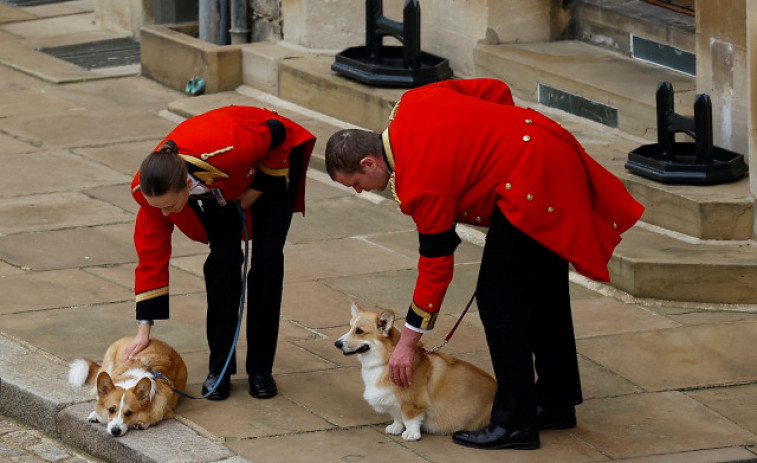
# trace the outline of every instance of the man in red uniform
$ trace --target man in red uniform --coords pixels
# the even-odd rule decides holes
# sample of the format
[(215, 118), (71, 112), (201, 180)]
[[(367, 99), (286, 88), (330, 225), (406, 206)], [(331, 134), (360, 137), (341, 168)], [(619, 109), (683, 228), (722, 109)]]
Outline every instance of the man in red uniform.
[(233, 344), (238, 315), (242, 285), (241, 265), (243, 260), (241, 245), (243, 235), (242, 216), (236, 202), (245, 210), (244, 216), (251, 239), (250, 271), (247, 277), (247, 346), (246, 368), (249, 378), (249, 392), (255, 398), (275, 397), (278, 390), (271, 374), (277, 342), (284, 269), (283, 249), (293, 213), (304, 212), (304, 193), (305, 173), (315, 141), (314, 136), (297, 124), (269, 110), (254, 107), (230, 106), (213, 110), (182, 122), (144, 160), (132, 183), (132, 194), (140, 206), (135, 225), (134, 240), (139, 259), (135, 272), (136, 317), (139, 321), (138, 333), (127, 354), (132, 356), (148, 345), (152, 320), (169, 318), (169, 265), (172, 231), (176, 226), (191, 239), (208, 244), (210, 251), (203, 268), (207, 293), (207, 337), (210, 350), (208, 367), (209, 374), (202, 388), (203, 395), (212, 400), (224, 400), (230, 395), (230, 375), (235, 373), (236, 362), (233, 357), (225, 374), (221, 374)]
[(568, 261), (582, 274), (601, 281), (610, 280), (606, 265), (622, 233), (639, 219), (644, 208), (632, 198), (619, 180), (593, 160), (567, 130), (534, 110), (514, 106), (508, 86), (494, 79), (449, 80), (410, 90), (403, 95), (384, 134), (358, 130), (340, 130), (329, 139), (326, 150), (326, 167), (332, 179), (357, 191), (382, 190), (393, 180), (393, 192), (402, 212), (413, 217), (419, 233), (418, 277), (402, 336), (390, 360), (390, 376), (395, 383), (406, 387), (412, 380), (413, 349), (425, 331), (432, 329), (453, 273), (453, 254), (460, 240), (454, 229), (457, 222), (489, 227), (480, 267), (476, 296), (498, 386), (489, 426), (481, 431), (458, 431), (452, 436), (456, 443), (477, 448), (538, 449), (540, 429), (564, 429), (576, 426), (575, 408), (582, 400), (569, 296)]

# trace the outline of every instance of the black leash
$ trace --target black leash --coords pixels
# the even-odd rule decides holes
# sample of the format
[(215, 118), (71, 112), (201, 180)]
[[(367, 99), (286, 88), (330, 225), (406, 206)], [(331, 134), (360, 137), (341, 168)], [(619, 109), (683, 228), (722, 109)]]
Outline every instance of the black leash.
[(425, 350), (428, 354), (436, 352), (446, 345), (449, 341), (456, 330), (462, 319), (465, 315), (471, 306), (476, 296), (475, 290), (464, 310), (451, 330), (442, 342), (438, 345), (430, 350)]
[(174, 393), (186, 398), (197, 400), (206, 398), (213, 394), (221, 382), (220, 379), (224, 377), (225, 373), (232, 358), (238, 338), (243, 316), (246, 291), (246, 283), (249, 248), (249, 236), (246, 219), (246, 215), (239, 202), (237, 202), (237, 207), (242, 223), (245, 241), (244, 252), (244, 261), (242, 273), (242, 286), (240, 298), (240, 305), (238, 315), (238, 321), (233, 342), (224, 366), (219, 376), (219, 379), (207, 393), (200, 397), (196, 397), (189, 394), (174, 387), (171, 381), (161, 373), (153, 369), (148, 365), (150, 372), (154, 375), (156, 379), (161, 380), (167, 383)]

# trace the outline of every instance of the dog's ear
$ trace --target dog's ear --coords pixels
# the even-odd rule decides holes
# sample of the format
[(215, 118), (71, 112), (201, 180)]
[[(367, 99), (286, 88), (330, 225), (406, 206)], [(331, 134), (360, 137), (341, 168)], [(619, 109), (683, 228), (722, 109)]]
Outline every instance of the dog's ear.
[(392, 327), (395, 319), (395, 313), (391, 310), (386, 310), (380, 314), (377, 324), (377, 326), (380, 330), (384, 336), (388, 336), (388, 334)]
[(140, 380), (134, 389), (135, 395), (140, 404), (145, 404), (149, 402), (150, 398), (150, 394), (152, 385), (152, 381), (148, 378), (145, 377)]
[(99, 396), (103, 397), (109, 394), (113, 390), (114, 386), (111, 378), (107, 372), (103, 371), (98, 374), (97, 380), (97, 392)]
[(351, 302), (351, 316), (354, 317), (356, 316), (359, 311), (359, 309), (355, 302)]

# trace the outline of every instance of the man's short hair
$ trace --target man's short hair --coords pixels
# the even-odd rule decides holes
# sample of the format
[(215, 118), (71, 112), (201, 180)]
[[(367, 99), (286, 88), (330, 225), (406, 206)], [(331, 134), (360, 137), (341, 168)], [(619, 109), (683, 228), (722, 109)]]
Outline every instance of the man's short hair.
[(358, 129), (343, 129), (333, 134), (329, 139), (326, 146), (325, 154), (326, 170), (333, 181), (337, 173), (351, 174), (359, 172), (364, 172), (360, 162), (365, 156), (370, 155), (382, 158), (382, 144), (380, 134), (370, 131)]

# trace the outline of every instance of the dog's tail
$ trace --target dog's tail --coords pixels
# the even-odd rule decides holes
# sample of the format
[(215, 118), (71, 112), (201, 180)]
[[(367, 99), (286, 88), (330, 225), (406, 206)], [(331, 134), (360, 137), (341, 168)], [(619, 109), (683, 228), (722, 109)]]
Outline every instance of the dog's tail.
[(100, 367), (100, 365), (92, 361), (84, 359), (76, 359), (71, 363), (68, 374), (68, 380), (70, 384), (80, 387), (93, 382)]

